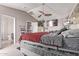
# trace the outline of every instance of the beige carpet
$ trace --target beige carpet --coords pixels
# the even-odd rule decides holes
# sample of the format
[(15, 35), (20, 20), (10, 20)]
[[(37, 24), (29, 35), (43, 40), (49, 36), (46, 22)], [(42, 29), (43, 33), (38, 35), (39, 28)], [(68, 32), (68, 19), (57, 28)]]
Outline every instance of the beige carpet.
[(24, 56), (23, 53), (21, 53), (18, 49), (17, 50), (15, 45), (14, 45), (12, 45), (10, 46), (0, 50), (0, 56)]
[(12, 45), (14, 43), (10, 40), (4, 40), (6, 41), (2, 41), (2, 49), (8, 47)]

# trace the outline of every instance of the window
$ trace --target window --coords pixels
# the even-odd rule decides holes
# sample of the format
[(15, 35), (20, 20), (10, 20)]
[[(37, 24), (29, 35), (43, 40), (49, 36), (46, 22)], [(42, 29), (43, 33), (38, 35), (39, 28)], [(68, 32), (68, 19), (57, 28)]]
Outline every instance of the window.
[(58, 26), (58, 19), (53, 20), (49, 21), (48, 20), (48, 25), (51, 26)]
[(38, 21), (38, 26), (42, 26), (43, 27), (45, 21)]
[(27, 32), (32, 32), (32, 28), (30, 27), (32, 27), (32, 23), (30, 22), (28, 22), (26, 23), (27, 27)]
[(53, 21), (53, 26), (58, 26), (58, 20), (56, 19), (54, 20)]
[(53, 26), (53, 21), (49, 21), (49, 26)]

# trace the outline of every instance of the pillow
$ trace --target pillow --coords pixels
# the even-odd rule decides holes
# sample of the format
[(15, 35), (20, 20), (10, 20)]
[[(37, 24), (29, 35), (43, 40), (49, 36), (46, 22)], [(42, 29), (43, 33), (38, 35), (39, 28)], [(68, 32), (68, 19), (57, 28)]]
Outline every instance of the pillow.
[(62, 32), (62, 35), (65, 37), (79, 37), (79, 29), (71, 29), (73, 30), (69, 30)]
[(79, 24), (73, 24), (69, 26), (69, 29), (79, 29)]

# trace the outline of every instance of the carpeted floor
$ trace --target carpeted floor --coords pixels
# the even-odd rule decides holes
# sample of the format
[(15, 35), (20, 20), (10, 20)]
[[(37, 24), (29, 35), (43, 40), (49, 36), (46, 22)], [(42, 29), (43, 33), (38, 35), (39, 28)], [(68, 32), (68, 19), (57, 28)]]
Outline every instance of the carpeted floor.
[(22, 53), (17, 49), (15, 45), (12, 45), (10, 46), (0, 50), (0, 56), (24, 56), (23, 53)]

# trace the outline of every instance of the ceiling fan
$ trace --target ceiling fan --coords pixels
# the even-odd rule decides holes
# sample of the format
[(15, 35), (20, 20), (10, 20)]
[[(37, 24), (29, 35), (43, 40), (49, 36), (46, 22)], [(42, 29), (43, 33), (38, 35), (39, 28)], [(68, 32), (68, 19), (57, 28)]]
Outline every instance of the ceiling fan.
[(49, 13), (45, 13), (42, 11), (38, 11), (42, 14), (38, 16), (39, 19), (42, 15), (46, 16), (50, 16), (53, 15)]
[(47, 16), (51, 16), (53, 14), (49, 13), (45, 13), (44, 11), (46, 11), (44, 9), (45, 3), (42, 4), (43, 8), (42, 7), (43, 11), (42, 10), (38, 10), (39, 14), (40, 13), (42, 14), (38, 16), (38, 18), (42, 16), (42, 15)]
[(45, 16), (51, 16), (53, 14), (48, 13), (44, 13), (43, 11), (38, 11)]

